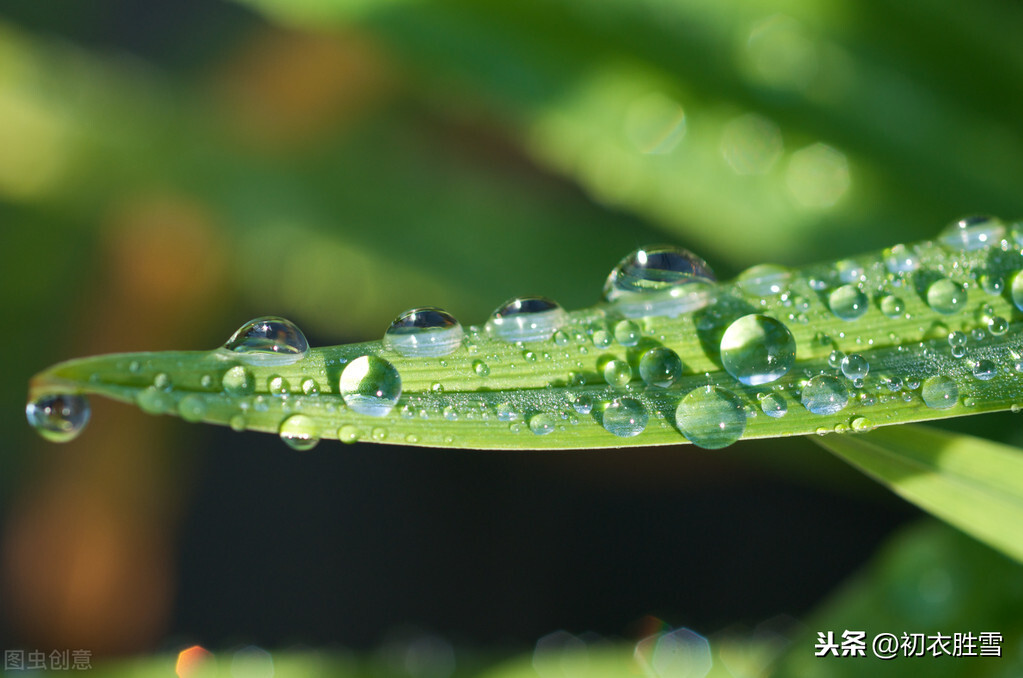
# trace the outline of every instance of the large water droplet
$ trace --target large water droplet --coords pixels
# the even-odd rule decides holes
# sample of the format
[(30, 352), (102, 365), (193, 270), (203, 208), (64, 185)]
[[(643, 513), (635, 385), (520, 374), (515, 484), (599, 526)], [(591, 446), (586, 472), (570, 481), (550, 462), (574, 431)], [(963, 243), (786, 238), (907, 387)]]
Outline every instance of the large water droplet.
[(780, 394), (773, 392), (760, 395), (760, 402), (762, 411), (769, 416), (776, 418), (782, 417), (788, 412), (788, 407), (784, 398)]
[(717, 449), (725, 447), (735, 442), (742, 436), (746, 426), (746, 415), (742, 402), (736, 395), (724, 388), (709, 385), (689, 392), (680, 402), (676, 410), (676, 423), (681, 433), (692, 443), (705, 449)]
[(279, 430), (279, 435), (282, 441), (294, 450), (305, 451), (314, 448), (320, 440), (314, 420), (306, 415), (296, 414), (285, 419), (281, 424)]
[(967, 293), (963, 286), (947, 278), (941, 278), (930, 285), (927, 291), (927, 302), (932, 309), (941, 314), (952, 315), (963, 309), (967, 301)]
[(758, 385), (775, 381), (787, 373), (794, 363), (796, 347), (792, 334), (782, 322), (768, 316), (757, 314), (751, 314), (742, 317), (732, 323), (723, 334), (720, 345), (722, 363), (727, 372), (741, 382), (748, 385)]
[(741, 289), (748, 294), (762, 297), (779, 295), (787, 289), (793, 274), (791, 270), (783, 266), (772, 264), (759, 264), (745, 270), (738, 275), (736, 282)]
[(829, 306), (836, 317), (846, 321), (851, 321), (859, 318), (868, 310), (868, 299), (865, 293), (855, 284), (846, 284), (832, 291), (828, 300)]
[(852, 354), (845, 357), (842, 361), (840, 366), (845, 377), (852, 380), (861, 380), (865, 378), (869, 372), (869, 363), (861, 354)]
[(630, 320), (621, 320), (615, 325), (614, 330), (615, 339), (623, 346), (630, 347), (637, 345), (641, 337), (641, 333), (637, 324)]
[(802, 388), (801, 401), (807, 410), (815, 414), (824, 415), (834, 414), (842, 410), (847, 404), (850, 396), (845, 384), (836, 377), (828, 375), (816, 375)]
[(27, 420), (43, 438), (53, 442), (67, 442), (77, 437), (88, 423), (91, 413), (89, 401), (86, 396), (74, 394), (53, 394), (41, 396), (27, 403), (25, 411)]
[(269, 316), (251, 320), (238, 329), (225, 344), (223, 348), (236, 354), (250, 364), (271, 365), (285, 365), (299, 361), (304, 357), (309, 347), (304, 335), (295, 324), (284, 318)]
[(1023, 269), (1012, 276), (1011, 291), (1011, 295), (1014, 305), (1021, 311), (1023, 311)]
[(611, 402), (603, 413), (602, 424), (607, 431), (618, 437), (632, 437), (641, 433), (646, 427), (648, 420), (648, 413), (641, 402), (632, 398), (618, 398)]
[(640, 376), (647, 385), (663, 388), (668, 388), (681, 376), (683, 365), (681, 359), (673, 350), (663, 347), (655, 347), (645, 352), (640, 359), (639, 366)]
[(501, 340), (508, 342), (539, 342), (549, 340), (555, 331), (566, 322), (567, 315), (558, 303), (544, 297), (534, 296), (513, 298), (493, 312), (487, 324), (488, 331)]
[(604, 299), (614, 304), (617, 311), (630, 318), (654, 315), (676, 316), (682, 312), (696, 310), (710, 302), (710, 285), (717, 280), (708, 264), (691, 252), (682, 248), (667, 246), (651, 246), (638, 249), (621, 260), (608, 277), (604, 289)]
[(951, 378), (944, 375), (936, 375), (924, 380), (921, 389), (921, 396), (925, 404), (932, 409), (947, 409), (953, 407), (958, 402), (959, 392), (957, 385)]
[(970, 251), (988, 247), (1000, 241), (1005, 236), (1005, 227), (1001, 220), (994, 217), (983, 215), (976, 215), (963, 218), (944, 229), (939, 237), (942, 242), (948, 245), (963, 250)]
[(376, 356), (368, 355), (357, 358), (346, 365), (340, 377), (340, 392), (346, 404), (354, 411), (371, 416), (386, 416), (398, 401), (401, 393), (401, 379), (397, 370), (390, 362)]
[(430, 307), (407, 310), (393, 321), (385, 333), (383, 341), (385, 347), (406, 356), (419, 357), (435, 357), (449, 355), (461, 346), (464, 335), (463, 328), (455, 318), (442, 309)]

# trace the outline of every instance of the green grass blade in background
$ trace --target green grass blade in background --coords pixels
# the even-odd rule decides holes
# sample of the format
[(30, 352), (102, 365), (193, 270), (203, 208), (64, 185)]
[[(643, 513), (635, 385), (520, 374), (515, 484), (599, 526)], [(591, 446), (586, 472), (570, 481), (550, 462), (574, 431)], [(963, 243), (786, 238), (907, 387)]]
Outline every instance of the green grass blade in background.
[(1019, 561), (1023, 561), (1023, 450), (976, 437), (915, 425), (883, 428), (864, 435), (825, 436), (817, 439), (820, 445), (890, 487), (900, 496)]

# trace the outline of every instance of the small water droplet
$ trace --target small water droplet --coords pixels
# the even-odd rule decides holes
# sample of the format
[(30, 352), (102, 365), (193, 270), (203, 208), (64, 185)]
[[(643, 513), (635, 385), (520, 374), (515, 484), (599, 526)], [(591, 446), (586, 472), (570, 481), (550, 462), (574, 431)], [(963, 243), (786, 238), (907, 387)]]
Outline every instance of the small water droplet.
[(930, 307), (937, 312), (944, 315), (952, 315), (962, 310), (967, 303), (967, 293), (963, 286), (947, 278), (941, 278), (930, 285), (927, 291), (927, 302)]
[(186, 396), (178, 403), (178, 412), (182, 419), (189, 422), (199, 422), (205, 417), (207, 410), (207, 405), (206, 400), (202, 395), (192, 393)]
[(925, 404), (932, 409), (945, 409), (953, 407), (957, 403), (959, 392), (956, 383), (950, 378), (944, 375), (935, 375), (924, 380), (921, 387), (921, 396)]
[(360, 436), (360, 432), (357, 426), (350, 424), (345, 424), (338, 430), (338, 438), (343, 443), (350, 444), (356, 442)]
[(663, 388), (669, 388), (681, 375), (683, 367), (682, 361), (674, 351), (665, 347), (655, 347), (645, 352), (640, 358), (639, 367), (640, 376), (647, 385)]
[(772, 264), (760, 264), (749, 268), (739, 274), (736, 280), (737, 285), (748, 294), (763, 297), (781, 295), (788, 287), (793, 274), (791, 270), (783, 266)]
[(863, 432), (871, 430), (874, 428), (873, 423), (867, 418), (862, 416), (857, 416), (851, 422), (851, 427), (854, 432)]
[(1009, 325), (1008, 321), (1004, 318), (1000, 316), (992, 316), (988, 321), (988, 331), (994, 336), (999, 336), (1003, 335), (1008, 331)]
[(433, 307), (422, 307), (405, 311), (394, 320), (386, 331), (383, 340), (384, 347), (409, 357), (437, 357), (449, 355), (457, 350), (462, 344), (464, 333), (462, 326), (452, 315), (442, 309)]
[(371, 355), (366, 355), (355, 359), (346, 365), (341, 374), (340, 381), (340, 392), (346, 404), (354, 411), (371, 416), (386, 416), (398, 401), (401, 393), (401, 379), (397, 370), (387, 360)]
[(319, 393), (319, 389), (317, 384), (315, 380), (311, 378), (307, 378), (302, 381), (301, 385), (301, 389), (304, 395), (315, 395)]
[(86, 396), (74, 394), (52, 394), (41, 396), (27, 403), (25, 411), (28, 422), (42, 437), (52, 442), (67, 442), (78, 436), (87, 424), (91, 415), (90, 403)]
[(485, 377), (489, 376), (490, 372), (490, 368), (487, 363), (486, 363), (481, 360), (474, 360), (472, 364), (473, 370), (476, 375), (480, 377)]
[(853, 321), (864, 315), (868, 309), (869, 301), (866, 295), (856, 284), (846, 284), (832, 291), (828, 298), (829, 307), (836, 317), (846, 321)]
[(164, 373), (158, 373), (154, 378), (153, 386), (161, 390), (169, 390), (172, 386), (171, 380), (168, 374)]
[(884, 296), (880, 302), (880, 310), (886, 317), (894, 319), (902, 316), (905, 310), (905, 305), (902, 299), (896, 296), (890, 294)]
[(531, 417), (528, 424), (531, 431), (537, 435), (546, 435), (552, 433), (555, 429), (558, 421), (554, 415), (547, 413), (540, 413)]
[(947, 340), (950, 346), (954, 347), (959, 346), (965, 346), (968, 341), (968, 337), (964, 332), (958, 331), (953, 331), (949, 333)]
[(444, 418), (448, 421), (457, 421), (459, 417), (459, 410), (454, 406), (450, 405), (445, 407), (442, 413)]
[(614, 330), (615, 339), (623, 346), (630, 347), (637, 345), (641, 337), (641, 332), (639, 326), (634, 322), (630, 320), (621, 320), (615, 325)]
[(574, 410), (580, 414), (589, 414), (593, 407), (593, 399), (588, 395), (583, 395), (576, 397), (573, 403)]
[(603, 413), (602, 424), (607, 431), (618, 437), (632, 437), (640, 434), (646, 427), (648, 420), (648, 413), (641, 402), (632, 398), (617, 398), (610, 403)]
[(282, 441), (294, 450), (301, 451), (306, 451), (315, 447), (320, 440), (314, 420), (306, 415), (296, 414), (285, 419), (281, 424), (278, 432)]
[(630, 381), (632, 377), (632, 370), (629, 364), (625, 360), (613, 359), (604, 364), (603, 375), (605, 380), (609, 385), (620, 388), (626, 386)]
[(780, 394), (773, 392), (760, 395), (759, 397), (761, 408), (765, 414), (774, 418), (779, 418), (787, 414), (788, 408), (786, 401)]
[(270, 393), (276, 395), (287, 395), (290, 391), (290, 386), (285, 378), (277, 375), (273, 375), (268, 378), (267, 386)]
[(990, 274), (983, 274), (980, 279), (981, 286), (987, 294), (994, 296), (1000, 296), (1004, 290), (1005, 284), (1004, 280), (1001, 276)]
[(729, 390), (716, 386), (709, 385), (691, 391), (680, 401), (675, 413), (676, 423), (681, 433), (692, 443), (705, 449), (717, 449), (725, 447), (740, 439), (746, 428), (746, 414), (741, 400)]
[(570, 340), (567, 334), (560, 330), (554, 331), (554, 333), (552, 338), (556, 345), (560, 346), (564, 346), (568, 344)]
[(592, 335), (592, 342), (595, 347), (600, 348), (606, 348), (610, 346), (612, 342), (612, 334), (602, 327), (594, 331)]
[(385, 428), (381, 427), (375, 427), (372, 431), (371, 435), (374, 441), (381, 441), (385, 440), (387, 436), (387, 432)]
[(842, 363), (846, 356), (843, 352), (836, 349), (832, 351), (829, 355), (828, 362), (829, 367), (833, 369), (839, 369)]
[(802, 388), (801, 401), (804, 407), (812, 413), (822, 415), (834, 414), (842, 410), (847, 404), (850, 396), (846, 387), (842, 381), (836, 377), (828, 375), (817, 375), (808, 381)]
[(255, 389), (255, 384), (254, 379), (250, 371), (243, 366), (237, 365), (227, 370), (222, 378), (222, 386), (227, 394), (233, 396), (251, 395)]
[(889, 272), (896, 275), (915, 271), (919, 266), (919, 259), (903, 244), (899, 244), (887, 249), (884, 253), (884, 263)]
[(785, 375), (794, 364), (796, 348), (792, 334), (782, 322), (768, 316), (751, 313), (736, 320), (725, 330), (720, 345), (722, 364), (729, 374), (746, 385), (760, 385), (774, 381)]
[(129, 364), (129, 371), (133, 373), (139, 373), (141, 370), (141, 363), (136, 360), (132, 360)]
[(519, 413), (510, 402), (502, 402), (496, 407), (496, 412), (498, 420), (503, 421), (516, 421), (519, 417)]
[(620, 261), (608, 277), (604, 289), (604, 299), (614, 304), (617, 311), (629, 318), (657, 315), (676, 316), (682, 312), (696, 310), (707, 305), (710, 299), (710, 285), (717, 281), (708, 264), (691, 252), (682, 248), (669, 246), (650, 246), (635, 250)]
[(247, 423), (244, 415), (240, 414), (236, 414), (230, 418), (229, 423), (231, 429), (237, 432), (241, 432), (245, 430)]
[(845, 377), (854, 381), (863, 379), (869, 374), (869, 363), (861, 354), (852, 354), (845, 357), (841, 363), (841, 370)]
[(992, 360), (986, 359), (980, 359), (972, 366), (972, 373), (975, 378), (984, 381), (990, 380), (996, 376), (998, 371), (996, 364)]
[(852, 283), (861, 282), (864, 277), (864, 267), (854, 260), (848, 259), (839, 261), (834, 265), (839, 278), (843, 283)]
[(493, 312), (487, 324), (487, 330), (499, 339), (510, 343), (523, 342), (538, 342), (550, 339), (554, 332), (567, 321), (567, 314), (557, 303), (544, 297), (534, 296), (513, 298)]
[(150, 386), (140, 391), (136, 397), (136, 402), (140, 409), (149, 414), (163, 414), (171, 410), (173, 406), (173, 399), (170, 395), (154, 386)]
[(295, 324), (288, 320), (278, 317), (268, 316), (251, 320), (236, 331), (226, 343), (223, 348), (236, 354), (241, 359), (251, 364), (272, 365), (284, 365), (293, 363), (302, 359), (308, 351), (308, 343), (304, 335)]
[(944, 229), (939, 237), (942, 242), (951, 247), (967, 251), (971, 251), (988, 247), (1000, 241), (1004, 237), (1005, 227), (1001, 220), (987, 215), (975, 215), (963, 218)]
[(214, 385), (215, 381), (212, 375), (208, 374), (204, 374), (200, 380), (200, 384), (203, 388), (207, 389), (211, 389)]

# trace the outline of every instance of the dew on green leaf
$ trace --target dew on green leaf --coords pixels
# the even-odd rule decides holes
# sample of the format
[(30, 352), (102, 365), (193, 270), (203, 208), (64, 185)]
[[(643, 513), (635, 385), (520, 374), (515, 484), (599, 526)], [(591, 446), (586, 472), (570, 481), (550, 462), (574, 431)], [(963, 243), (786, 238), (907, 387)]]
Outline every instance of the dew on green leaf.
[(961, 219), (953, 223), (943, 230), (939, 236), (939, 240), (948, 246), (967, 251), (971, 251), (991, 246), (1001, 240), (1005, 233), (1005, 227), (1001, 220), (987, 215), (973, 215)]
[(709, 385), (691, 391), (682, 398), (676, 409), (675, 415), (677, 427), (684, 437), (697, 446), (708, 449), (717, 449), (725, 447), (737, 441), (746, 429), (746, 414), (741, 400), (733, 392), (718, 386)]
[(639, 326), (631, 320), (626, 319), (618, 322), (614, 328), (614, 335), (617, 342), (623, 346), (630, 347), (637, 345), (641, 337), (641, 332)]
[(556, 330), (566, 322), (567, 314), (559, 304), (547, 298), (539, 296), (525, 296), (511, 299), (494, 311), (486, 325), (488, 331), (497, 338), (510, 343), (525, 342), (539, 342), (549, 340)]
[(301, 360), (305, 355), (309, 347), (305, 336), (295, 324), (286, 319), (273, 316), (267, 316), (254, 319), (246, 323), (235, 332), (224, 345), (224, 349), (235, 354), (241, 359), (253, 365), (287, 365)]
[(828, 300), (829, 307), (836, 317), (846, 321), (852, 321), (861, 317), (868, 309), (868, 299), (865, 293), (855, 284), (847, 284), (833, 290), (830, 294)]
[(776, 418), (782, 418), (788, 411), (788, 407), (784, 397), (777, 393), (773, 392), (769, 392), (758, 396), (762, 411), (767, 415)]
[(222, 386), (227, 394), (233, 396), (251, 395), (255, 389), (255, 382), (252, 373), (246, 368), (240, 365), (236, 365), (228, 369), (222, 378)]
[(555, 431), (558, 419), (553, 414), (547, 413), (538, 413), (530, 418), (528, 424), (531, 431), (536, 435), (547, 435)]
[(203, 420), (207, 412), (207, 404), (204, 396), (197, 394), (190, 394), (182, 398), (178, 405), (178, 412), (182, 419), (189, 422), (198, 422)]
[(959, 395), (958, 385), (949, 377), (944, 375), (935, 375), (924, 380), (921, 387), (921, 396), (926, 406), (935, 409), (947, 409), (953, 407), (957, 402)]
[(894, 295), (888, 294), (881, 298), (879, 306), (881, 311), (886, 317), (894, 319), (902, 316), (905, 310), (905, 305), (902, 299)]
[(744, 384), (758, 385), (775, 381), (787, 373), (795, 362), (796, 346), (792, 334), (783, 323), (774, 318), (759, 314), (751, 314), (742, 317), (731, 323), (722, 336), (720, 347), (722, 364), (729, 374)]
[(282, 441), (294, 450), (301, 451), (306, 451), (315, 447), (320, 439), (313, 419), (305, 415), (295, 414), (285, 419), (281, 424), (278, 432)]
[(52, 442), (67, 442), (78, 436), (88, 423), (91, 413), (90, 403), (86, 396), (74, 394), (50, 394), (41, 396), (27, 403), (25, 410), (27, 420), (40, 436)]
[(927, 304), (935, 311), (944, 315), (951, 315), (959, 312), (965, 307), (967, 300), (967, 293), (962, 285), (947, 278), (941, 278), (932, 283), (927, 290)]
[(650, 246), (635, 250), (620, 261), (610, 274), (604, 286), (604, 299), (613, 304), (618, 313), (630, 318), (649, 316), (676, 316), (682, 312), (695, 310), (706, 306), (710, 299), (710, 285), (717, 280), (706, 262), (691, 252), (682, 248), (669, 246)]
[(629, 364), (625, 360), (617, 359), (611, 359), (605, 364), (602, 372), (605, 380), (610, 385), (616, 387), (624, 387), (629, 383), (632, 377), (632, 370)]
[(655, 347), (645, 352), (641, 357), (639, 363), (639, 372), (642, 379), (647, 385), (663, 388), (667, 388), (674, 384), (681, 376), (683, 365), (677, 353), (667, 347)]
[(853, 380), (862, 380), (869, 374), (869, 363), (861, 354), (851, 354), (842, 359), (840, 366), (843, 374), (847, 378)]
[(793, 276), (793, 272), (785, 267), (773, 264), (760, 264), (749, 268), (740, 273), (736, 279), (737, 285), (748, 294), (763, 297), (780, 295), (787, 289)]
[(817, 375), (811, 379), (803, 386), (801, 394), (801, 401), (804, 407), (812, 413), (822, 415), (834, 414), (842, 410), (847, 405), (850, 395), (845, 385), (839, 378), (829, 375)]
[(449, 355), (457, 350), (462, 344), (464, 333), (462, 326), (452, 315), (442, 309), (434, 307), (422, 307), (406, 311), (393, 321), (384, 334), (383, 343), (385, 348), (410, 357), (437, 357)]
[(371, 416), (386, 416), (398, 401), (402, 389), (400, 375), (391, 363), (376, 356), (368, 355), (357, 358), (346, 365), (342, 372), (340, 379), (339, 391), (346, 404), (354, 411)]
[(603, 412), (602, 425), (607, 431), (618, 437), (632, 437), (640, 434), (646, 427), (648, 420), (648, 414), (643, 404), (638, 400), (626, 397), (613, 400)]
[(972, 367), (972, 373), (975, 378), (984, 381), (990, 380), (996, 376), (998, 371), (996, 364), (991, 359), (980, 359)]

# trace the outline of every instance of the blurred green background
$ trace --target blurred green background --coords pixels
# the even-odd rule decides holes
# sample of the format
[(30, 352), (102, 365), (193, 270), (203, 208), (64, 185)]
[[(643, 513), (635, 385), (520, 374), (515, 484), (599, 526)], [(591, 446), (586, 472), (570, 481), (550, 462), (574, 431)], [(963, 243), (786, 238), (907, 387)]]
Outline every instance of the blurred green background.
[[(806, 264), (927, 237), (965, 213), (1023, 216), (1023, 5), (1010, 0), (979, 2), (619, 0), (247, 0), (242, 2), (8, 0), (0, 8), (0, 310), (17, 331), (2, 358), (2, 647), (90, 649), (98, 665), (134, 674), (147, 663), (117, 664), (125, 656), (169, 657), (197, 642), (225, 656), (254, 643), (275, 652), (278, 671), (313, 648), (328, 653), (294, 675), (367, 671), (374, 675), (599, 675), (605, 643), (638, 675), (631, 644), (663, 629), (685, 626), (709, 638), (714, 676), (905, 674), (923, 661), (811, 660), (816, 631), (1004, 632), (1003, 659), (947, 660), (928, 675), (1019, 675), (1023, 670), (1021, 569), (937, 523), (905, 527), (921, 515), (801, 438), (745, 443), (715, 453), (686, 447), (615, 452), (485, 453), (331, 444), (298, 455), (271, 437), (194, 426), (98, 401), (87, 433), (65, 447), (37, 441), (22, 415), (27, 379), (57, 360), (94, 353), (214, 347), (254, 315), (279, 314), (298, 322), (315, 345), (377, 339), (396, 314), (415, 305), (440, 305), (469, 325), (515, 294), (544, 294), (572, 309), (595, 302), (610, 267), (635, 246), (667, 240), (697, 251), (725, 278), (755, 263)], [(959, 428), (1018, 444), (1023, 436), (1009, 414), (959, 422)], [(588, 664), (530, 662), (536, 640), (558, 630), (570, 632), (540, 646), (588, 651)]]

